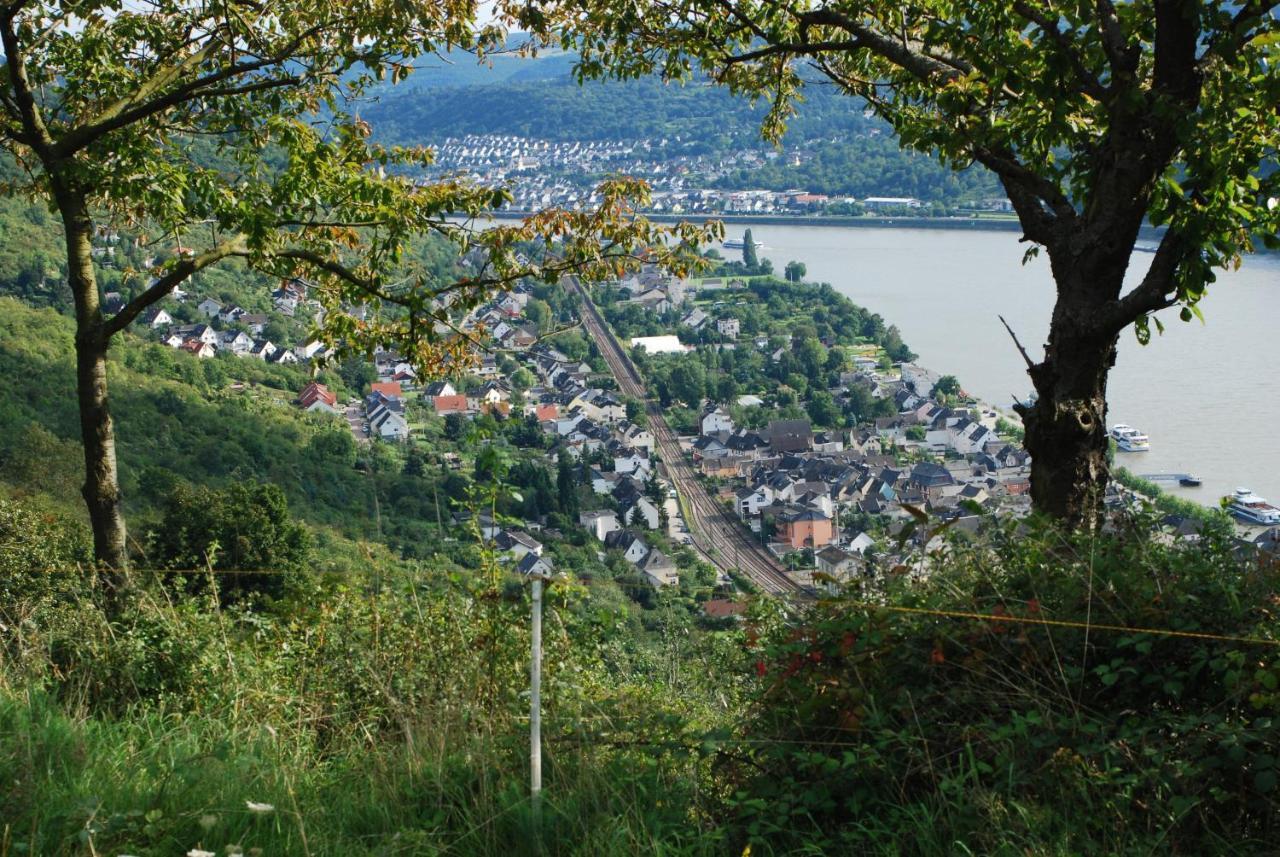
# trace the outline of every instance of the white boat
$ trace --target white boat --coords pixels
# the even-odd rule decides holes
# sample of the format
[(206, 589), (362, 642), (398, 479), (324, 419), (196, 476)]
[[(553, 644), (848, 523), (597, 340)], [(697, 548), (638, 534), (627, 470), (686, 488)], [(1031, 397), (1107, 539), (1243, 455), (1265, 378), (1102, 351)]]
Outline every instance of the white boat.
[[(745, 235), (743, 239), (727, 239), (723, 241), (722, 246), (727, 249), (746, 249)], [(759, 249), (763, 247), (762, 242), (753, 239), (752, 243), (755, 249)]]
[(1237, 489), (1231, 498), (1226, 510), (1232, 515), (1243, 522), (1265, 525), (1273, 525), (1280, 524), (1280, 509), (1255, 494), (1251, 490), (1242, 487)]
[(1148, 436), (1134, 428), (1124, 424), (1117, 424), (1111, 429), (1109, 434), (1116, 442), (1119, 449), (1126, 452), (1143, 452), (1151, 450)]

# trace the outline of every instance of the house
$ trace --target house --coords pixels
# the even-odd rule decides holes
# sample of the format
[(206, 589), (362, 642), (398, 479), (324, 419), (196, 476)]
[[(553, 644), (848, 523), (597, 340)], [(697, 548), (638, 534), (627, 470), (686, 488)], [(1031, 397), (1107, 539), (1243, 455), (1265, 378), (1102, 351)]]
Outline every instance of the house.
[(295, 353), (290, 349), (278, 349), (268, 358), (268, 362), (279, 365), (295, 365), (299, 362)]
[(308, 412), (321, 411), (333, 414), (341, 413), (341, 409), (338, 407), (336, 394), (332, 393), (325, 385), (315, 382), (311, 382), (305, 386), (299, 395), (297, 401), (300, 407)]
[(903, 363), (900, 368), (901, 376), (905, 386), (919, 396), (924, 397), (931, 396), (936, 385), (942, 377), (937, 373), (911, 363)]
[(275, 354), (277, 349), (275, 345), (268, 340), (255, 340), (247, 353), (249, 355), (265, 361)]
[(683, 317), (681, 321), (682, 325), (690, 328), (695, 331), (700, 329), (705, 326), (709, 319), (705, 312), (699, 309), (694, 309)]
[(403, 391), (400, 382), (373, 382), (370, 388), (372, 392), (378, 393), (387, 398), (392, 399), (399, 399), (403, 398)]
[(544, 546), (527, 534), (519, 531), (504, 530), (495, 537), (495, 545), (501, 551), (508, 554), (515, 560), (520, 560), (529, 554), (543, 556)]
[(180, 349), (194, 355), (198, 358), (205, 359), (211, 358), (216, 355), (216, 351), (213, 346), (196, 338), (192, 338), (187, 340), (181, 344)]
[(604, 542), (609, 534), (620, 529), (620, 525), (615, 513), (608, 510), (599, 510), (601, 511), (584, 512), (579, 515), (579, 522), (586, 529), (599, 541)]
[(760, 515), (762, 510), (774, 502), (774, 495), (771, 488), (766, 484), (752, 488), (747, 486), (736, 492), (736, 507), (740, 518), (744, 519)]
[(806, 452), (811, 448), (813, 435), (811, 424), (809, 420), (776, 420), (769, 423), (767, 431), (767, 436), (771, 451), (775, 453)]
[(848, 552), (834, 545), (829, 545), (816, 553), (816, 558), (818, 570), (841, 582), (849, 580), (862, 569), (863, 560), (860, 555)]
[(747, 606), (743, 603), (722, 598), (710, 599), (703, 603), (703, 611), (705, 616), (710, 619), (735, 619), (745, 614)]
[(648, 530), (655, 530), (659, 528), (661, 521), (660, 514), (657, 506), (645, 496), (639, 496), (625, 503), (621, 503), (619, 509), (619, 520), (625, 526), (630, 526), (636, 524), (643, 524)]
[(638, 568), (657, 589), (665, 586), (678, 585), (679, 581), (678, 569), (673, 561), (659, 550), (655, 548), (639, 563)]
[(454, 396), (458, 395), (457, 389), (447, 380), (433, 382), (427, 385), (423, 392), (424, 397), (433, 399), (439, 396)]
[(831, 543), (833, 539), (833, 523), (831, 518), (822, 512), (814, 509), (789, 506), (776, 516), (776, 521), (778, 526), (776, 540), (784, 543), (797, 550), (805, 548), (819, 548)]
[(213, 318), (219, 316), (222, 310), (222, 305), (217, 301), (211, 298), (206, 298), (197, 305), (197, 311), (209, 318)]
[(611, 393), (598, 389), (589, 389), (581, 392), (570, 401), (568, 408), (571, 411), (576, 408), (581, 410), (586, 416), (595, 421), (612, 422), (620, 422), (626, 418), (625, 406)]
[(615, 427), (616, 434), (623, 443), (631, 448), (642, 449), (652, 455), (655, 449), (655, 439), (651, 432), (633, 423), (625, 422)]
[(143, 313), (141, 317), (144, 324), (149, 328), (153, 330), (163, 329), (173, 324), (174, 320), (170, 314), (162, 308), (155, 307), (150, 309)]
[(224, 323), (236, 323), (247, 311), (237, 305), (232, 305), (221, 310), (217, 315)]
[(551, 576), (554, 571), (554, 565), (551, 560), (530, 552), (524, 555), (517, 564), (516, 569), (520, 574), (529, 577), (539, 577), (546, 578)]
[(452, 414), (463, 414), (468, 413), (469, 409), (466, 395), (454, 395), (448, 396), (442, 395), (434, 398), (432, 403), (436, 413), (441, 416)]
[(220, 340), (218, 344), (220, 350), (227, 351), (236, 355), (243, 355), (248, 353), (254, 345), (254, 340), (244, 332), (238, 331), (223, 331), (220, 335)]
[(255, 337), (260, 337), (269, 322), (268, 316), (258, 313), (254, 314), (244, 313), (238, 319), (239, 323), (245, 326), (248, 331)]
[(553, 403), (549, 404), (540, 404), (535, 407), (534, 411), (535, 419), (540, 423), (557, 420), (559, 417), (559, 410), (556, 404)]
[(875, 545), (874, 539), (863, 531), (848, 544), (848, 550), (861, 555), (865, 555), (866, 551)]
[(740, 323), (738, 319), (729, 317), (717, 320), (716, 325), (717, 331), (726, 338), (735, 339), (739, 336), (740, 330)]
[(206, 324), (194, 324), (178, 326), (170, 331), (170, 336), (176, 336), (181, 340), (180, 344), (192, 339), (196, 339), (215, 348), (218, 342), (218, 334), (213, 328)]
[(298, 346), (294, 348), (295, 355), (301, 360), (310, 360), (318, 354), (321, 354), (325, 349), (324, 343), (317, 341), (312, 341), (302, 345)]
[(651, 473), (652, 465), (646, 452), (641, 449), (635, 449), (614, 457), (614, 472), (622, 474), (632, 474), (645, 479)]
[(701, 435), (712, 435), (722, 432), (734, 432), (734, 422), (731, 416), (721, 407), (717, 406), (703, 415), (700, 424)]
[(408, 424), (402, 415), (385, 407), (381, 407), (371, 413), (369, 420), (371, 433), (384, 439), (395, 440), (401, 440), (407, 438), (410, 432)]
[(650, 549), (641, 537), (633, 532), (624, 529), (611, 532), (606, 536), (605, 544), (608, 548), (621, 551), (624, 559), (634, 565), (642, 561), (648, 554)]

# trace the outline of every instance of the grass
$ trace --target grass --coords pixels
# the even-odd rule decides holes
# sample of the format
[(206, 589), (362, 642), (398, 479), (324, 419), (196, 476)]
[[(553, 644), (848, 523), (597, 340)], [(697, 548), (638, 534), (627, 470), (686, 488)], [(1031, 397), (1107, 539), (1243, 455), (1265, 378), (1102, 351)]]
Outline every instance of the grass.
[(35, 692), (0, 697), (0, 818), (0, 857), (21, 854), (58, 855), (99, 854), (176, 855), (195, 849), (221, 854), (252, 853), (277, 855), (568, 854), (715, 854), (718, 838), (690, 824), (677, 787), (656, 771), (605, 761), (589, 753), (549, 753), (540, 837), (535, 825), (521, 765), (527, 757), (520, 741), (447, 735), (427, 728), (398, 744), (358, 745), (326, 750), (289, 740), (267, 723), (233, 725), (229, 718), (137, 711), (114, 721), (70, 716), (45, 695)]

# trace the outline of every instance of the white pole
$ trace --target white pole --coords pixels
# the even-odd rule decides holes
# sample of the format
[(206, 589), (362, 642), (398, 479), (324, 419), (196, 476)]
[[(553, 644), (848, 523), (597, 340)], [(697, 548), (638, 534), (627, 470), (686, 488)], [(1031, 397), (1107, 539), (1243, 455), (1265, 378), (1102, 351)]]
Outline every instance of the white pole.
[(530, 732), (531, 798), (535, 824), (540, 824), (541, 768), (540, 698), (542, 647), (542, 597), (543, 581), (540, 576), (534, 576), (532, 582), (532, 622), (531, 626), (530, 699)]

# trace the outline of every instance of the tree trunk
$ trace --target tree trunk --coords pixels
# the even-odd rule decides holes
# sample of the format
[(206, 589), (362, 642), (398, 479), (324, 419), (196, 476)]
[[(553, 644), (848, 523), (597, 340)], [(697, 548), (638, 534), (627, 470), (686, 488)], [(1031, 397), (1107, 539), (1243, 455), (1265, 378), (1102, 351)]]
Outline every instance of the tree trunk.
[(122, 584), (128, 565), (126, 530), (119, 487), (113, 423), (109, 407), (107, 373), (107, 353), (108, 341), (91, 254), (92, 222), (83, 196), (62, 186), (55, 191), (63, 219), (67, 249), (68, 279), (75, 303), (76, 325), (75, 345), (77, 369), (77, 390), (86, 478), (82, 491), (87, 507), (93, 533), (95, 561), (107, 572), (103, 580), (110, 591)]
[(1055, 272), (1059, 288), (1043, 362), (1028, 368), (1038, 397), (1034, 405), (1015, 406), (1024, 419), (1026, 448), (1031, 456), (1031, 494), (1034, 508), (1073, 529), (1094, 529), (1101, 523), (1103, 499), (1109, 478), (1106, 387), (1110, 369), (1115, 364), (1118, 334), (1101, 329), (1097, 323), (1098, 312), (1105, 300), (1118, 293), (1124, 271), (1123, 267), (1105, 277), (1082, 279), (1080, 273)]

